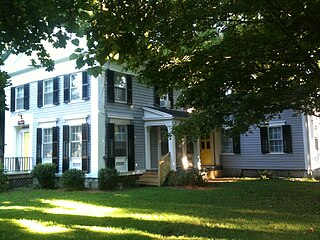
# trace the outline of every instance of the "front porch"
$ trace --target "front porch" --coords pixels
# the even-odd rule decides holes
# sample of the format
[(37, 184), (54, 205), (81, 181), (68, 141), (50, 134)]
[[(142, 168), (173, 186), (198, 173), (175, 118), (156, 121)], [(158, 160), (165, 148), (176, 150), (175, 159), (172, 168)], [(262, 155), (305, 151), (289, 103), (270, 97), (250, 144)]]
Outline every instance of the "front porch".
[(29, 173), (33, 170), (35, 161), (35, 158), (29, 157), (3, 157), (5, 158), (0, 158), (0, 164), (3, 165), (4, 171), (8, 174), (18, 174), (18, 173), (22, 174)]

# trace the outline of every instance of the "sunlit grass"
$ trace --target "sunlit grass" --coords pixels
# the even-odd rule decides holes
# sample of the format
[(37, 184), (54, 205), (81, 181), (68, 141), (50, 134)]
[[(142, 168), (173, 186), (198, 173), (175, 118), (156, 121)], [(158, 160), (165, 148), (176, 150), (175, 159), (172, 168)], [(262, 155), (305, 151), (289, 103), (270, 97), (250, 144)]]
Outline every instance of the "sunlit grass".
[(64, 233), (70, 231), (70, 229), (66, 228), (64, 225), (56, 224), (49, 222), (41, 222), (34, 220), (21, 219), (19, 220), (14, 220), (13, 223), (14, 223), (21, 227), (26, 229), (26, 231), (38, 234), (43, 234), (60, 233)]
[(286, 181), (277, 180), (263, 181), (245, 181), (222, 183), (215, 183), (213, 188), (201, 190), (166, 188), (142, 188), (111, 192), (88, 191), (80, 192), (32, 190), (19, 190), (0, 194), (0, 239), (94, 239), (219, 239), (320, 239), (320, 182)]

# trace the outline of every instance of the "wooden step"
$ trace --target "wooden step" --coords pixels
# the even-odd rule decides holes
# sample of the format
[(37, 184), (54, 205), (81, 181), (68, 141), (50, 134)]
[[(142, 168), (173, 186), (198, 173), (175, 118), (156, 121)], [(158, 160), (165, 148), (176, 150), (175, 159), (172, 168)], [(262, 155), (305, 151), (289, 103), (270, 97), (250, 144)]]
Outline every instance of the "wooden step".
[(159, 184), (158, 173), (153, 171), (147, 171), (140, 176), (138, 180), (136, 180), (136, 183), (140, 185), (146, 185), (155, 186), (159, 186)]

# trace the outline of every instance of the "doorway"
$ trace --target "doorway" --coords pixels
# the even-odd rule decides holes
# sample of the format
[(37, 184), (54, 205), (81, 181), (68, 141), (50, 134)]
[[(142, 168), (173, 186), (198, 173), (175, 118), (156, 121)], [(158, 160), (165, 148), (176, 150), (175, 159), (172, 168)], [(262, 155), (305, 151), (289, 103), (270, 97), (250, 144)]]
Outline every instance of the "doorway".
[(201, 165), (213, 165), (213, 157), (212, 159), (213, 153), (213, 148), (211, 140), (208, 136), (207, 138), (201, 139), (200, 142), (200, 153)]

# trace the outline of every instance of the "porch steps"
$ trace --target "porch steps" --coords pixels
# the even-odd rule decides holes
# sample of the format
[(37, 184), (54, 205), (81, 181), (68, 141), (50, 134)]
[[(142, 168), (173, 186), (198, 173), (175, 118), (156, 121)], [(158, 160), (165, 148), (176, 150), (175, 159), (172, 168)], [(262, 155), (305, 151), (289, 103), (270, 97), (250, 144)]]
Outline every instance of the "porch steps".
[(140, 185), (156, 186), (160, 186), (159, 181), (158, 175), (158, 171), (147, 171), (140, 175), (138, 180), (136, 180), (136, 183)]

